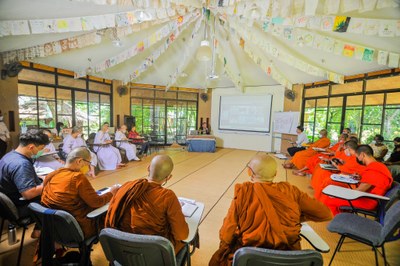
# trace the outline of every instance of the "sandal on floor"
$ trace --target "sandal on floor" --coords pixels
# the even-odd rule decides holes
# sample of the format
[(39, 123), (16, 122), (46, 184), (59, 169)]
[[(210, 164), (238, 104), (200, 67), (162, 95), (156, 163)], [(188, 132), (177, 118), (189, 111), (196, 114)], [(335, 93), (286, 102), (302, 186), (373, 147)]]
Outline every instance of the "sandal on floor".
[(292, 172), (294, 175), (301, 176), (305, 176), (308, 174), (306, 172), (300, 171), (294, 171)]
[(291, 163), (287, 164), (285, 163), (281, 165), (286, 169), (290, 169), (293, 168), (294, 165)]

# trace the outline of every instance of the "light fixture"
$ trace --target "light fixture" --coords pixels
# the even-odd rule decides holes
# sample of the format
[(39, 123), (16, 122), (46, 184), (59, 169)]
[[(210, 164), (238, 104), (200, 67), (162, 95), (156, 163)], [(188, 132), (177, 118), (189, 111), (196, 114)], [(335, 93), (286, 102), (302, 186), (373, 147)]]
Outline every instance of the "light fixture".
[(207, 61), (211, 60), (212, 56), (212, 50), (211, 48), (208, 40), (202, 40), (200, 46), (196, 54), (196, 59), (200, 61)]
[(196, 59), (200, 61), (208, 61), (212, 59), (212, 50), (210, 46), (210, 44), (208, 40), (207, 30), (207, 26), (206, 17), (204, 16), (203, 18), (205, 23), (204, 26), (205, 27), (204, 32), (204, 37), (200, 44), (200, 46), (197, 51), (196, 55)]
[(112, 41), (112, 45), (115, 47), (122, 47), (123, 45), (121, 40), (117, 37), (116, 39)]
[(218, 79), (219, 77), (219, 76), (215, 74), (216, 54), (216, 47), (217, 43), (215, 37), (216, 23), (216, 19), (214, 15), (214, 25), (212, 38), (213, 42), (212, 56), (211, 71), (210, 75), (207, 76), (207, 79), (210, 80)]

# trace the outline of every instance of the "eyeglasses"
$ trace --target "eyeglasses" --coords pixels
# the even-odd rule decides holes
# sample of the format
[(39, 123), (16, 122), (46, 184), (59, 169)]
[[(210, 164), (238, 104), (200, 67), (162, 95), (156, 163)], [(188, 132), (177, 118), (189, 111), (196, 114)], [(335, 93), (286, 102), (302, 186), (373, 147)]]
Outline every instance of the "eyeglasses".
[(87, 160), (83, 158), (82, 157), (83, 162), (84, 160), (85, 162), (90, 164), (92, 162)]
[(249, 170), (250, 168), (250, 170), (252, 173), (252, 175), (256, 175), (256, 174), (253, 169), (248, 165), (250, 164), (248, 164), (246, 165)]

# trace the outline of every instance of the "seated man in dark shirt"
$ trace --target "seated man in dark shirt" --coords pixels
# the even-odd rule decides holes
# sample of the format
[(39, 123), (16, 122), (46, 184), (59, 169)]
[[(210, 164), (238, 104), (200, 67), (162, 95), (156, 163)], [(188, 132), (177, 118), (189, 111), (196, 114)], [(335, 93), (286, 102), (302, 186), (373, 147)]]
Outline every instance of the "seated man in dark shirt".
[(396, 137), (393, 142), (394, 142), (394, 149), (390, 156), (384, 163), (388, 167), (391, 172), (392, 176), (395, 181), (400, 182), (400, 137)]
[[(33, 164), (33, 159), (40, 155), (42, 150), (49, 142), (49, 137), (40, 130), (32, 129), (21, 135), (19, 139), (19, 146), (14, 150), (6, 154), (0, 161), (0, 191), (8, 196), (17, 207), (21, 216), (25, 216), (29, 214), (29, 211), (27, 207), (30, 201), (39, 201), (43, 188), (42, 181), (36, 174)], [(19, 200), (22, 196), (25, 200)]]

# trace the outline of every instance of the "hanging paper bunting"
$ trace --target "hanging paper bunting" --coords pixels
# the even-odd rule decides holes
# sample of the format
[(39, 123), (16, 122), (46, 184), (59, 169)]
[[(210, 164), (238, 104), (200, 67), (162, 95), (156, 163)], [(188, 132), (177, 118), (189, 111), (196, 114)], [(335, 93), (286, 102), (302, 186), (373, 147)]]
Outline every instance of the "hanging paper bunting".
[[(168, 38), (159, 46), (153, 50), (150, 56), (145, 59), (141, 64), (140, 62), (138, 69), (135, 70), (130, 74), (129, 79), (124, 80), (127, 81), (125, 82), (131, 81), (138, 78), (138, 77), (150, 68), (156, 61), (169, 47), (176, 39), (181, 33), (183, 31), (190, 25), (199, 18), (200, 14), (196, 14), (196, 16), (193, 15), (195, 14), (190, 14), (184, 17), (184, 23), (179, 27), (177, 26), (177, 22), (175, 23), (176, 27), (174, 27), (174, 32), (170, 33)], [(173, 38), (171, 37), (173, 34)], [(151, 56), (151, 61), (150, 59)]]
[[(0, 21), (0, 37), (11, 35), (19, 35), (40, 34), (51, 33), (66, 32), (89, 31), (96, 29), (104, 29), (117, 26), (118, 27), (123, 27), (150, 20), (154, 22), (157, 18), (162, 19), (168, 18), (168, 15), (175, 16), (176, 11), (167, 13), (167, 8), (160, 8), (152, 10), (146, 10), (147, 17), (145, 19), (137, 17), (136, 13), (139, 14), (143, 14), (143, 10), (138, 10), (118, 13), (116, 14), (109, 14), (93, 16), (86, 16), (70, 18), (44, 19), (20, 20)], [(186, 12), (185, 8), (178, 7), (177, 10), (182, 17)], [(150, 15), (153, 11), (158, 17)]]
[(350, 17), (342, 16), (336, 16), (335, 19), (333, 27), (333, 31), (338, 32), (346, 32), (350, 21)]
[[(246, 26), (242, 24), (239, 25), (237, 21), (233, 18), (229, 19), (230, 25), (235, 31), (238, 34), (240, 34), (240, 45), (243, 38), (245, 42), (247, 39), (252, 40), (252, 43), (256, 45), (263, 51), (267, 54), (277, 58), (281, 61), (298, 69), (313, 75), (324, 77), (329, 75), (326, 73), (330, 72), (334, 73), (338, 77), (343, 76), (342, 74), (336, 73), (311, 64), (302, 60), (296, 56), (290, 54), (286, 51), (264, 39), (263, 39), (253, 30), (251, 30)], [(340, 53), (343, 53), (343, 48), (341, 49), (337, 48)], [(336, 82), (339, 78), (336, 78), (332, 81)], [(313, 71), (307, 72), (309, 68)], [(321, 41), (321, 47), (324, 45)], [(338, 43), (337, 47), (341, 46)], [(248, 37), (244, 37), (246, 34)], [(246, 45), (245, 47), (246, 51)]]

